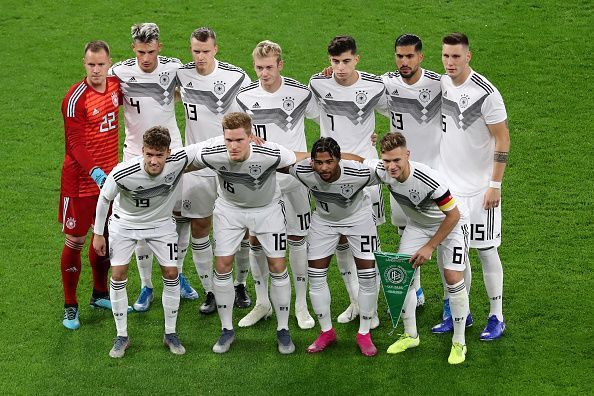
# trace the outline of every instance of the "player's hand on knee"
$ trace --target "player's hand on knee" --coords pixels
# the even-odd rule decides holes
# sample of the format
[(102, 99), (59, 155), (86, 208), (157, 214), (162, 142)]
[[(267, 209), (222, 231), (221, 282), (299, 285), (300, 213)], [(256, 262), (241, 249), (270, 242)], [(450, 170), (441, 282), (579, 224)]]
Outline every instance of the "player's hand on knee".
[(485, 193), (484, 197), (483, 206), (485, 210), (488, 210), (499, 206), (500, 203), (501, 193), (500, 189), (489, 187)]
[(90, 174), (91, 178), (96, 182), (99, 188), (102, 188), (107, 176), (104, 171), (100, 168), (99, 167), (95, 167), (91, 170)]
[(95, 234), (93, 238), (93, 247), (96, 253), (100, 256), (105, 256), (106, 254), (106, 243), (105, 238), (103, 235), (99, 235)]

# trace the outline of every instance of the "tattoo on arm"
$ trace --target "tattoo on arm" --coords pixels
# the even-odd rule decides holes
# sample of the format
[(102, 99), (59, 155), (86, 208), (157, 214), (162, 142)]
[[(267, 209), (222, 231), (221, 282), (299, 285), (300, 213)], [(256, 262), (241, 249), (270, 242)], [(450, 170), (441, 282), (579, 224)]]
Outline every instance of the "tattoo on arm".
[(503, 163), (507, 163), (508, 161), (508, 152), (495, 151), (494, 156), (494, 161), (496, 162)]

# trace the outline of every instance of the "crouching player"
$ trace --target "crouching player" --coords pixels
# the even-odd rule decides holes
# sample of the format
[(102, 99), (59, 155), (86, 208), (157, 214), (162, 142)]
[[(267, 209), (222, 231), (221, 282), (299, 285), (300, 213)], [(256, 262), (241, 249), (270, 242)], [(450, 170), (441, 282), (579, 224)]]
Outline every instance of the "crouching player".
[(164, 345), (174, 354), (180, 355), (185, 353), (185, 349), (181, 344), (176, 333), (176, 322), (180, 299), (180, 284), (177, 267), (177, 245), (178, 237), (172, 214), (182, 175), (189, 161), (187, 149), (181, 148), (171, 153), (170, 147), (171, 139), (167, 128), (156, 126), (146, 131), (143, 136), (142, 156), (118, 164), (108, 176), (100, 194), (96, 212), (93, 246), (98, 255), (106, 256), (106, 242), (103, 236), (103, 230), (110, 203), (115, 199), (114, 209), (109, 224), (109, 253), (112, 269), (110, 283), (110, 296), (117, 332), (117, 336), (109, 355), (114, 358), (122, 358), (129, 345), (127, 329), (127, 315), (128, 299), (126, 290), (128, 265), (137, 243), (144, 240), (157, 257), (161, 267), (164, 285), (162, 299), (165, 321)]
[(310, 159), (303, 160), (288, 169), (290, 174), (309, 188), (316, 204), (307, 238), (308, 248), (308, 275), (310, 283), (309, 293), (312, 306), (318, 318), (322, 333), (306, 350), (311, 353), (320, 352), (336, 341), (336, 334), (332, 326), (330, 311), (331, 298), (327, 280), (327, 272), (333, 254), (342, 236), (346, 237), (355, 260), (359, 284), (358, 299), (359, 303), (360, 323), (356, 341), (363, 355), (374, 356), (378, 352), (370, 337), (370, 324), (376, 308), (377, 294), (375, 262), (373, 251), (377, 249), (377, 234), (369, 195), (363, 189), (370, 185), (378, 185), (379, 181), (373, 172), (366, 166), (357, 162), (341, 160), (340, 146), (333, 138), (322, 137), (313, 144)]
[[(444, 183), (440, 173), (421, 163), (409, 161), (409, 154), (404, 137), (400, 132), (387, 134), (380, 142), (381, 160), (369, 160), (365, 161), (388, 188), (392, 196), (401, 206), (407, 218), (407, 224), (400, 241), (399, 253), (412, 255), (411, 261), (414, 268), (418, 268), (430, 259), (433, 251), (437, 249), (437, 261), (439, 266), (443, 268), (454, 324), (453, 343), (448, 361), (451, 365), (464, 362), (467, 349), (465, 345), (465, 325), (469, 304), (463, 276), (468, 257), (468, 224), (467, 214), (460, 208)], [(415, 311), (416, 305), (416, 294), (414, 288), (409, 288), (402, 311), (405, 333), (392, 345), (388, 348), (388, 353), (398, 353), (419, 345), (419, 336), (417, 332)]]

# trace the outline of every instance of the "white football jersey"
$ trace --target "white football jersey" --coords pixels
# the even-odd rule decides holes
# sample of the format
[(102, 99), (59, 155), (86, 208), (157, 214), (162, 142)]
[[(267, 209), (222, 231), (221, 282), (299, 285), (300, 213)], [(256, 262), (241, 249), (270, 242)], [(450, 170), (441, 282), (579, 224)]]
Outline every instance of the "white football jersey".
[(97, 208), (97, 217), (94, 227), (94, 233), (102, 234), (110, 201), (114, 200), (113, 210), (111, 221), (117, 222), (123, 229), (142, 229), (155, 228), (166, 224), (171, 221), (172, 212), (181, 187), (180, 181), (185, 168), (196, 154), (197, 146), (186, 148), (180, 148), (173, 150), (167, 159), (163, 170), (158, 176), (152, 176), (147, 173), (144, 167), (144, 158), (140, 156), (118, 164), (109, 174), (101, 191)]
[(371, 137), (375, 130), (375, 120), (374, 109), (384, 109), (386, 105), (385, 87), (380, 77), (365, 72), (357, 71), (359, 78), (352, 86), (343, 86), (337, 83), (333, 77), (325, 77), (320, 74), (312, 76), (309, 85), (320, 107), (320, 131), (322, 137), (332, 137), (340, 144), (341, 151), (355, 154), (367, 158), (378, 158), (376, 149), (371, 141)]
[(239, 111), (234, 105), (236, 96), (240, 89), (248, 85), (251, 81), (249, 77), (242, 69), (226, 63), (215, 60), (215, 68), (211, 74), (204, 76), (197, 72), (194, 62), (187, 63), (179, 68), (177, 72), (177, 78), (184, 106), (186, 123), (185, 132), (185, 144), (188, 145), (203, 141), (216, 136), (222, 135), (222, 129), (221, 122), (224, 115), (233, 111)]
[(438, 165), (439, 147), (442, 133), (441, 114), (441, 76), (429, 70), (421, 69), (421, 78), (415, 83), (410, 85), (405, 82), (398, 71), (385, 73), (382, 77), (386, 89), (387, 101), (387, 111), (385, 115), (390, 118), (390, 132), (400, 132), (405, 136), (411, 159), (428, 165), (434, 168)]
[(218, 195), (217, 202), (235, 207), (246, 208), (256, 208), (276, 204), (280, 198), (280, 189), (276, 177), (276, 169), (286, 167), (296, 162), (295, 153), (275, 143), (265, 142), (262, 146), (250, 144), (250, 152), (248, 158), (241, 162), (230, 159), (222, 136), (199, 147), (196, 156), (193, 160), (193, 165), (200, 168), (208, 168), (215, 172), (219, 180)]
[(405, 214), (411, 221), (421, 225), (430, 227), (439, 226), (445, 217), (443, 212), (451, 210), (458, 206), (462, 218), (466, 218), (467, 214), (466, 210), (456, 202), (439, 172), (420, 162), (410, 161), (410, 175), (404, 182), (400, 182), (388, 174), (381, 160), (365, 160), (365, 163), (387, 187), (394, 199), (399, 203)]
[[(282, 77), (281, 86), (276, 92), (270, 93), (263, 89), (259, 80), (240, 90), (236, 98), (238, 106), (252, 118), (254, 134), (268, 141), (278, 143), (293, 151), (307, 151), (304, 123), (305, 117), (316, 120), (319, 116), (319, 110), (311, 92), (306, 86), (291, 78)], [(287, 191), (300, 185), (295, 179), (288, 175), (281, 174), (277, 175), (282, 190)]]
[(447, 75), (442, 77), (442, 111), (445, 127), (441, 142), (439, 168), (442, 172), (449, 186), (456, 195), (465, 196), (474, 195), (488, 186), (492, 174), (495, 139), (490, 132), (487, 125), (502, 122), (508, 118), (503, 100), (498, 90), (484, 77), (476, 72), (472, 71), (467, 80), (459, 86), (455, 86)]
[(336, 181), (329, 183), (323, 180), (313, 168), (310, 159), (306, 159), (299, 162), (289, 168), (289, 173), (306, 186), (310, 191), (316, 203), (316, 211), (321, 219), (339, 226), (351, 226), (359, 223), (363, 217), (373, 217), (369, 195), (363, 189), (368, 186), (379, 184), (379, 180), (369, 167), (358, 162), (347, 160), (339, 161), (341, 175)]
[(178, 59), (159, 56), (156, 69), (150, 73), (143, 72), (137, 63), (137, 58), (133, 58), (117, 63), (110, 69), (110, 73), (120, 80), (124, 101), (125, 136), (124, 149), (134, 155), (142, 155), (143, 133), (150, 128), (159, 125), (168, 128), (171, 138), (171, 148), (177, 148), (182, 146), (182, 141), (175, 115), (175, 101), (176, 73), (181, 64)]

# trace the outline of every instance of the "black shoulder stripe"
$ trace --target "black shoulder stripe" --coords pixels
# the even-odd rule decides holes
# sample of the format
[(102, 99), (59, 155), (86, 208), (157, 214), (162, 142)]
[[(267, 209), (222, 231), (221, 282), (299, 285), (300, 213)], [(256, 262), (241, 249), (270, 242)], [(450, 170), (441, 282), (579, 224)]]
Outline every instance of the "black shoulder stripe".
[(245, 87), (241, 88), (237, 94), (242, 93), (247, 91), (252, 90), (258, 87), (259, 85), (259, 84), (258, 80), (251, 82), (250, 84)]
[(303, 88), (301, 89), (309, 90), (306, 85), (303, 84), (293, 79), (287, 78), (285, 78), (285, 83), (286, 85), (298, 88)]
[(132, 174), (140, 171), (141, 170), (140, 163), (136, 163), (123, 169), (115, 173), (114, 176), (115, 181), (118, 181), (123, 178)]
[(191, 62), (184, 64), (181, 67), (180, 65), (180, 69), (194, 69), (195, 67), (195, 62)]
[(416, 168), (413, 172), (413, 177), (414, 177), (421, 181), (428, 186), (436, 190), (439, 186), (439, 184), (434, 180), (424, 173), (417, 169)]
[(494, 91), (492, 87), (477, 75), (475, 74), (474, 73), (470, 80), (472, 81), (476, 84), (482, 88), (489, 94), (493, 93)]

